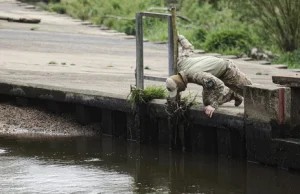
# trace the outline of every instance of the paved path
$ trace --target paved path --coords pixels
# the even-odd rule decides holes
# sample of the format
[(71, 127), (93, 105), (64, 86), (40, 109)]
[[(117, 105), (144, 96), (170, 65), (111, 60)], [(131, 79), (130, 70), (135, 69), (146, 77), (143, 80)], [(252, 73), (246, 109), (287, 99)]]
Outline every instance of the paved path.
[[(135, 65), (135, 39), (130, 39), (121, 33), (115, 33), (90, 26), (84, 25), (79, 21), (66, 16), (33, 9), (29, 9), (13, 0), (0, 0), (0, 16), (19, 17), (33, 17), (42, 19), (40, 24), (28, 24), (9, 22), (0, 19), (0, 79), (10, 81), (17, 81), (25, 83), (35, 83), (68, 88), (84, 89), (100, 91), (110, 93), (127, 95), (129, 93), (130, 85), (135, 83), (134, 73)], [(157, 76), (167, 76), (167, 45), (156, 44), (147, 42), (144, 43), (145, 49), (145, 66), (150, 67), (150, 70), (145, 70), (145, 74)], [(268, 65), (261, 65), (256, 62), (247, 62), (240, 59), (235, 59), (236, 64), (257, 84), (272, 84), (271, 75), (278, 74), (288, 74), (289, 70), (280, 70)], [(234, 108), (231, 102), (224, 106), (224, 108), (229, 107), (231, 111), (243, 112), (242, 108)], [(199, 92), (201, 95), (201, 87), (190, 84), (189, 87), (194, 93)], [(146, 85), (153, 84), (163, 84), (165, 83), (146, 81)], [(38, 28), (35, 31), (29, 30), (34, 27)], [(259, 73), (264, 75), (255, 75)]]

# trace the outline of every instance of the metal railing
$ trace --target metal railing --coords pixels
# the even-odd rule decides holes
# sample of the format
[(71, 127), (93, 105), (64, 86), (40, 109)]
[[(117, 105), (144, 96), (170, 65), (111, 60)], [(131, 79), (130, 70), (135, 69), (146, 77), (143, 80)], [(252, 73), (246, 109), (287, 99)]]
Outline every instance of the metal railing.
[(177, 73), (177, 62), (178, 48), (177, 41), (178, 41), (176, 25), (176, 12), (175, 8), (171, 8), (171, 14), (166, 14), (147, 12), (142, 12), (136, 13), (136, 87), (139, 88), (144, 89), (144, 79), (156, 81), (164, 81), (167, 79), (166, 78), (150, 76), (145, 76), (144, 73), (144, 68), (143, 47), (143, 16), (155, 18), (166, 18), (168, 21), (168, 72), (169, 76), (173, 75)]

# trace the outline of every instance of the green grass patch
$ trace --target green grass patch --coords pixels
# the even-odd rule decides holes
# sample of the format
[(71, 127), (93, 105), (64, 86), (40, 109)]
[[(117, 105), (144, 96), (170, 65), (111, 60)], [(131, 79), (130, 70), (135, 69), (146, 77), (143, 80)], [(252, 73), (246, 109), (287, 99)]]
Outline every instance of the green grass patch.
[(35, 31), (39, 29), (39, 27), (34, 27), (30, 28), (31, 31)]
[(181, 101), (185, 104), (186, 107), (190, 107), (191, 106), (200, 104), (199, 100), (198, 102), (197, 99), (197, 94), (193, 96), (193, 95), (190, 91), (189, 94), (183, 97), (181, 97)]
[[(278, 41), (269, 33), (265, 33), (266, 27), (263, 27), (261, 22), (247, 4), (232, 0), (223, 0), (213, 1), (213, 4), (207, 3), (211, 1), (185, 0), (178, 3), (177, 8), (177, 13), (189, 19), (188, 21), (177, 18), (178, 29), (181, 34), (185, 35), (190, 42), (194, 45), (195, 49), (203, 49), (209, 52), (214, 52), (229, 55), (233, 55), (248, 54), (251, 48), (256, 47), (262, 50), (271, 50), (274, 54), (278, 47)], [(126, 33), (128, 35), (135, 35), (136, 31), (134, 18), (137, 12), (147, 11), (151, 7), (157, 7), (164, 8), (169, 6), (165, 0), (70, 0), (61, 0), (59, 1), (53, 0), (48, 4), (40, 3), (35, 4), (46, 10), (69, 15), (75, 18), (83, 20), (88, 20), (97, 25), (102, 25), (118, 31)], [(150, 18), (144, 17), (143, 28), (144, 26), (144, 38), (153, 41), (167, 41), (168, 37), (168, 21), (164, 19)], [(161, 13), (167, 13), (162, 10)], [(153, 12), (161, 12), (156, 10)]]
[(57, 62), (53, 61), (51, 61), (47, 64), (57, 64)]
[(151, 85), (152, 86), (147, 86), (144, 90), (137, 88), (131, 88), (131, 93), (129, 94), (127, 99), (131, 106), (134, 107), (138, 105), (143, 103), (147, 103), (152, 100), (155, 99), (166, 99), (167, 97), (167, 91), (163, 86)]
[(284, 64), (288, 66), (288, 68), (300, 68), (300, 49), (297, 50), (293, 52), (281, 53), (280, 56), (272, 61), (273, 64)]

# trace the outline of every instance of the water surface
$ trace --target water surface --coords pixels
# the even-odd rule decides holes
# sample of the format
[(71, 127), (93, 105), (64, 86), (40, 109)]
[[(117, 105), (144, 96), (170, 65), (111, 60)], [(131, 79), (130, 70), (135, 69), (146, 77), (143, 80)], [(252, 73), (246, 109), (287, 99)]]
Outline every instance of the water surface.
[(222, 157), (187, 153), (183, 154), (179, 152), (171, 151), (167, 148), (161, 148), (146, 146), (106, 137), (102, 138), (88, 138), (84, 137), (68, 138), (23, 138), (3, 136), (0, 139), (0, 193), (28, 193), (32, 194), (37, 193), (121, 193), (190, 193), (213, 194), (252, 194), (269, 193), (273, 194), (290, 193), (300, 193), (300, 175), (286, 171)]

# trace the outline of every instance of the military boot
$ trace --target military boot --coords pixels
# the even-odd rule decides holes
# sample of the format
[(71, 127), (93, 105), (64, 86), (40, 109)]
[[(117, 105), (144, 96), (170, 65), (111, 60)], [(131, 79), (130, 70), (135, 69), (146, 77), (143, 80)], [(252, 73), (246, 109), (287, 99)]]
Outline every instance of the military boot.
[(240, 106), (243, 101), (243, 97), (235, 93), (235, 98), (234, 96), (235, 103), (233, 104), (237, 107)]

